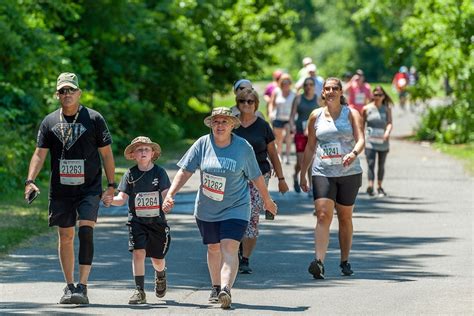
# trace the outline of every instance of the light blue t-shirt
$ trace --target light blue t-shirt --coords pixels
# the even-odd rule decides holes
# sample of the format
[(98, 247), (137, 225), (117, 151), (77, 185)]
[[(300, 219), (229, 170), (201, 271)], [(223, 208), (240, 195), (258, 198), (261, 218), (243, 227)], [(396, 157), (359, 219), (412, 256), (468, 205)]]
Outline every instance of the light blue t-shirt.
[(200, 169), (201, 184), (195, 202), (194, 216), (201, 220), (213, 222), (231, 219), (240, 219), (248, 221), (250, 217), (250, 198), (248, 181), (256, 179), (261, 173), (252, 146), (244, 139), (232, 133), (232, 141), (228, 146), (221, 148), (215, 145), (212, 133), (198, 139), (177, 164), (182, 169), (194, 173), (196, 169)]

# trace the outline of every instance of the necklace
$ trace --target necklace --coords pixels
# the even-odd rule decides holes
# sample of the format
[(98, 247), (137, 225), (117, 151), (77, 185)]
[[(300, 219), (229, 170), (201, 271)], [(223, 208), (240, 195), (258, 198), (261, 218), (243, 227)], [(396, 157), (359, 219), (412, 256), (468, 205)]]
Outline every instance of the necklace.
[(127, 179), (128, 184), (133, 185), (141, 179), (148, 171), (154, 169), (152, 168), (149, 169), (144, 171), (143, 172), (138, 178), (139, 179), (133, 180), (133, 176), (132, 175), (130, 171), (130, 178), (131, 176), (132, 180)]

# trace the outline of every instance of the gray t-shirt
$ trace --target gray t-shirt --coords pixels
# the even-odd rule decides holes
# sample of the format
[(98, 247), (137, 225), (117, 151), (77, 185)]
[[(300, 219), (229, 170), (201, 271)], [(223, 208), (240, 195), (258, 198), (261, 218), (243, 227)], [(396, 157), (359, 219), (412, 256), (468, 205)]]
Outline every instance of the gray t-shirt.
[(239, 219), (248, 221), (250, 217), (250, 198), (248, 181), (256, 179), (261, 173), (252, 146), (244, 139), (234, 134), (230, 144), (223, 148), (217, 146), (214, 142), (213, 135), (209, 134), (198, 139), (177, 164), (182, 169), (194, 173), (196, 169), (200, 169), (200, 176), (201, 184), (199, 188), (195, 203), (194, 216), (201, 220), (213, 222), (231, 219)]
[(362, 169), (360, 165), (360, 161), (358, 157), (347, 167), (343, 166), (342, 162), (342, 158), (354, 150), (355, 142), (352, 125), (349, 116), (350, 110), (347, 105), (343, 105), (339, 117), (334, 121), (325, 119), (324, 108), (319, 108), (316, 117), (315, 124), (317, 143), (315, 158), (313, 162), (312, 175), (331, 177), (339, 177), (352, 175), (362, 173)]
[(372, 149), (378, 151), (389, 151), (389, 141), (384, 141), (383, 138), (387, 124), (388, 117), (387, 114), (387, 106), (383, 105), (379, 108), (372, 103), (367, 105), (366, 112), (366, 129), (365, 133), (366, 143), (366, 149)]

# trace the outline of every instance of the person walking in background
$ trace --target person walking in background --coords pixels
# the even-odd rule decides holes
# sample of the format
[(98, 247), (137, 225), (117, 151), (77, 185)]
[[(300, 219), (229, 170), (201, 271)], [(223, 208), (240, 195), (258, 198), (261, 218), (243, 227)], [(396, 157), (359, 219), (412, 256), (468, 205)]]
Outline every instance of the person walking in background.
[(365, 153), (368, 165), (368, 186), (366, 191), (369, 196), (374, 196), (374, 180), (375, 176), (374, 172), (376, 159), (378, 155), (377, 188), (377, 193), (378, 197), (384, 197), (386, 194), (382, 186), (382, 182), (384, 177), (386, 157), (389, 151), (389, 139), (392, 128), (392, 112), (391, 107), (393, 103), (391, 99), (381, 86), (376, 86), (373, 91), (374, 101), (370, 103), (363, 108), (363, 115), (365, 130)]
[[(277, 150), (280, 157), (286, 164), (290, 164), (291, 138), (291, 134), (289, 122), (290, 118), (292, 105), (296, 94), (291, 89), (291, 77), (287, 74), (283, 74), (279, 80), (279, 87), (274, 90), (270, 102), (270, 106), (269, 110), (277, 145)], [(286, 155), (283, 160), (282, 153), (283, 142), (286, 146)]]
[[(237, 93), (236, 100), (240, 114), (240, 126), (233, 132), (237, 135), (247, 140), (252, 146), (261, 172), (267, 187), (271, 176), (271, 167), (268, 158), (274, 168), (278, 183), (279, 192), (283, 194), (288, 191), (288, 187), (286, 183), (280, 161), (277, 152), (275, 144), (275, 138), (269, 124), (255, 114), (258, 108), (259, 100), (257, 92), (252, 89), (244, 89)], [(259, 232), (258, 226), (260, 213), (264, 210), (263, 203), (263, 199), (255, 185), (250, 180), (249, 184), (250, 188), (251, 214), (249, 223), (241, 243), (242, 249), (242, 255), (239, 265), (239, 272), (245, 274), (251, 274), (252, 270), (249, 265), (249, 259), (256, 245)]]
[(356, 197), (362, 181), (362, 170), (358, 156), (364, 148), (364, 137), (359, 112), (346, 106), (346, 101), (343, 96), (341, 80), (335, 78), (327, 78), (323, 87), (323, 98), (325, 106), (317, 109), (312, 112), (308, 121), (308, 142), (304, 153), (300, 175), (300, 186), (306, 193), (309, 189), (306, 174), (314, 155), (314, 161), (312, 165), (312, 185), (317, 221), (314, 234), (315, 244), (315, 258), (310, 264), (308, 271), (315, 279), (323, 279), (325, 275), (324, 262), (329, 242), (330, 225), (336, 208), (339, 225), (339, 241), (341, 252), (340, 263), (341, 273), (346, 276), (352, 275), (353, 271), (349, 262), (349, 255), (352, 244), (353, 227), (352, 222), (352, 215)]
[(269, 105), (271, 98), (274, 89), (278, 87), (278, 81), (281, 76), (284, 73), (280, 70), (275, 70), (272, 75), (272, 77), (273, 81), (269, 83), (266, 87), (264, 91), (264, 96), (263, 96), (266, 103), (267, 109), (267, 117), (271, 116), (270, 115), (269, 109)]
[(311, 57), (305, 57), (302, 59), (302, 63), (303, 67), (298, 71), (297, 78), (297, 82), (301, 80), (303, 80), (309, 76), (309, 74), (307, 66), (313, 63), (313, 61)]
[(406, 105), (408, 92), (407, 89), (409, 81), (408, 68), (405, 66), (401, 66), (399, 70), (394, 76), (392, 83), (393, 88), (395, 89), (398, 95), (399, 99), (399, 103), (400, 107), (404, 110)]
[(135, 290), (129, 300), (129, 304), (146, 304), (146, 297), (144, 284), (145, 270), (145, 258), (150, 257), (155, 273), (155, 295), (160, 298), (164, 297), (167, 289), (165, 256), (168, 251), (171, 241), (170, 230), (164, 213), (161, 207), (164, 198), (170, 186), (170, 181), (165, 170), (153, 162), (161, 156), (161, 147), (147, 137), (138, 136), (125, 148), (124, 155), (127, 160), (135, 160), (136, 164), (124, 174), (118, 187), (119, 193), (110, 204), (117, 206), (121, 206), (128, 202), (129, 249), (133, 255), (132, 266), (135, 283)]
[(324, 81), (323, 77), (317, 75), (317, 68), (315, 64), (309, 64), (307, 67), (308, 73), (308, 77), (300, 79), (296, 84), (295, 87), (297, 92), (302, 88), (304, 83), (305, 79), (309, 77), (314, 79), (315, 84), (315, 94), (316, 94), (318, 98), (320, 98), (322, 93), (322, 86)]
[(367, 103), (371, 101), (372, 97), (371, 92), (371, 87), (365, 80), (364, 72), (360, 69), (358, 69), (345, 88), (348, 96), (349, 107), (357, 110), (362, 115), (362, 109)]
[[(87, 284), (92, 264), (94, 252), (93, 231), (98, 215), (99, 203), (102, 197), (105, 205), (109, 206), (114, 194), (115, 187), (114, 178), (115, 167), (111, 145), (112, 141), (107, 125), (101, 114), (80, 104), (81, 91), (78, 79), (75, 73), (61, 73), (57, 79), (56, 96), (60, 103), (60, 108), (47, 115), (40, 125), (37, 138), (37, 147), (31, 159), (27, 179), (25, 183), (25, 200), (34, 191), (40, 191), (36, 185), (35, 180), (43, 165), (49, 151), (51, 157), (50, 162), (51, 170), (49, 200), (49, 226), (58, 226), (59, 248), (58, 246), (59, 258), (66, 283), (63, 295), (60, 300), (59, 304), (89, 304), (87, 293)], [(75, 227), (78, 220), (79, 251), (78, 256), (79, 268), (79, 283), (74, 286), (74, 243)], [(102, 193), (102, 176), (101, 159), (101, 155), (108, 183), (107, 190)]]
[(303, 87), (303, 94), (298, 95), (293, 102), (290, 120), (290, 127), (294, 135), (294, 141), (296, 149), (296, 163), (294, 168), (293, 181), (293, 185), (295, 192), (300, 193), (299, 176), (303, 155), (308, 139), (308, 129), (307, 127), (308, 119), (312, 111), (319, 107), (319, 103), (318, 96), (315, 92), (315, 87), (316, 83), (313, 77), (309, 77), (304, 80)]
[(221, 107), (213, 109), (211, 115), (205, 118), (204, 123), (211, 128), (211, 133), (200, 138), (196, 141), (178, 163), (180, 168), (175, 177), (163, 203), (163, 210), (168, 213), (174, 205), (174, 197), (196, 170), (200, 168), (200, 185), (196, 199), (194, 214), (204, 243), (207, 247), (207, 260), (212, 285), (212, 289), (209, 301), (213, 303), (219, 302), (224, 309), (230, 308), (232, 300), (231, 295), (231, 289), (234, 283), (238, 268), (238, 253), (239, 245), (247, 228), (250, 217), (250, 198), (248, 181), (252, 181), (263, 199), (264, 208), (276, 216), (277, 207), (271, 198), (260, 170), (251, 145), (244, 139), (231, 132), (240, 125), (239, 119), (235, 117), (228, 108)]
[[(244, 89), (253, 89), (252, 83), (250, 80), (246, 79), (238, 79), (233, 85), (233, 91), (236, 96), (238, 92)], [(240, 112), (237, 104), (230, 108), (232, 112), (233, 115), (238, 117), (240, 114)], [(266, 119), (263, 113), (257, 109), (256, 115), (262, 118), (262, 119)]]

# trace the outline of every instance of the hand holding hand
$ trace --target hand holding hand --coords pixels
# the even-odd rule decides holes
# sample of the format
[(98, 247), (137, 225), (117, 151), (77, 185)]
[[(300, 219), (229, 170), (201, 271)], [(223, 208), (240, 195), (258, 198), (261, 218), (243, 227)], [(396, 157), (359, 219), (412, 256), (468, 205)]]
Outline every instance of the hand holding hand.
[(175, 202), (172, 196), (167, 194), (163, 202), (162, 208), (165, 213), (169, 213), (174, 206)]

